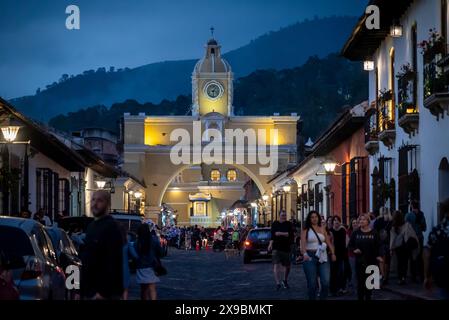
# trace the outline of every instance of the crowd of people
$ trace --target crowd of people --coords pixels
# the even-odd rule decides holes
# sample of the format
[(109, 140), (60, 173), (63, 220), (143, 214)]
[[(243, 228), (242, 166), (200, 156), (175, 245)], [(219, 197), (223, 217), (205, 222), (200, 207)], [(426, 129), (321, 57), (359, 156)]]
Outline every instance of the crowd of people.
[(195, 226), (178, 226), (172, 225), (161, 228), (161, 233), (167, 240), (169, 245), (178, 249), (193, 250), (202, 250), (210, 247), (221, 250), (228, 246), (240, 250), (242, 243), (250, 229), (250, 226), (243, 227), (239, 225), (225, 229), (222, 225), (215, 228), (207, 228), (203, 226), (193, 225)]
[(272, 236), (269, 248), (272, 252), (273, 268), (276, 289), (289, 288), (288, 279), (291, 264), (294, 260), (295, 248), (299, 248), (298, 258), (306, 275), (308, 296), (309, 300), (326, 299), (329, 295), (338, 296), (356, 292), (359, 300), (371, 300), (373, 287), (366, 284), (370, 274), (369, 267), (379, 269), (379, 287), (387, 285), (390, 280), (391, 260), (395, 258), (397, 282), (400, 286), (409, 283), (425, 283), (428, 287), (432, 276), (440, 289), (442, 298), (448, 298), (449, 278), (449, 203), (444, 203), (440, 206), (444, 216), (441, 223), (430, 232), (427, 243), (425, 243), (424, 234), (427, 229), (426, 219), (417, 202), (411, 202), (409, 212), (405, 214), (398, 210), (392, 212), (387, 208), (381, 208), (378, 216), (371, 214), (362, 214), (350, 221), (349, 225), (344, 225), (339, 215), (330, 216), (325, 219), (318, 211), (309, 212), (298, 236), (294, 225), (282, 210), (279, 214), (279, 221), (275, 221), (271, 227)]
[[(418, 202), (411, 202), (410, 211), (405, 214), (399, 210), (391, 211), (387, 208), (381, 208), (377, 216), (371, 213), (361, 214), (351, 219), (347, 226), (338, 215), (325, 217), (317, 211), (310, 211), (301, 226), (294, 220), (288, 221), (286, 211), (279, 212), (279, 220), (271, 223), (271, 239), (267, 249), (272, 252), (273, 270), (276, 290), (289, 289), (288, 279), (292, 263), (301, 264), (307, 283), (307, 295), (310, 300), (326, 299), (330, 296), (341, 296), (355, 292), (359, 300), (372, 300), (373, 287), (367, 285), (367, 280), (373, 267), (380, 271), (379, 286), (389, 285), (391, 269), (394, 264), (397, 284), (423, 283), (428, 289), (434, 282), (440, 290), (442, 299), (449, 299), (449, 200), (439, 205), (442, 216), (441, 222), (430, 231), (426, 240), (427, 222)], [(131, 240), (130, 236), (110, 214), (110, 193), (98, 190), (93, 195), (91, 202), (91, 211), (95, 219), (87, 228), (83, 237), (77, 241), (82, 262), (80, 299), (127, 299), (130, 285), (130, 260), (136, 271), (135, 281), (140, 287), (142, 300), (157, 300), (156, 285), (167, 271), (161, 264), (162, 248), (155, 224), (149, 219), (139, 226), (136, 239)], [(252, 226), (205, 228), (200, 226), (180, 227), (172, 225), (161, 228), (160, 235), (164, 237), (170, 246), (185, 250), (200, 250), (211, 247), (215, 249), (233, 248), (239, 251)], [(32, 215), (28, 212), (21, 213), (24, 218), (34, 219), (48, 226), (54, 223), (42, 209)], [(75, 231), (71, 236), (74, 241), (77, 235)]]

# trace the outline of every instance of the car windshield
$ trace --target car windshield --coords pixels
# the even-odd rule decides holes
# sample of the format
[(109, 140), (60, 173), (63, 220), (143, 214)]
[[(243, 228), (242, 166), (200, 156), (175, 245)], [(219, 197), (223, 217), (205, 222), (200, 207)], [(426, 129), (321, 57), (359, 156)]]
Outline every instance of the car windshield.
[(60, 239), (58, 235), (56, 230), (50, 228), (46, 230), (49, 237), (54, 248), (59, 251), (61, 249), (60, 246), (59, 241), (60, 243)]
[[(27, 256), (34, 255), (34, 252), (29, 238), (26, 233), (22, 230), (18, 228), (7, 226), (0, 226), (0, 252), (7, 257)], [(12, 242), (11, 239), (15, 239)]]
[(248, 239), (253, 241), (258, 240), (270, 240), (271, 236), (271, 231), (269, 230), (253, 230), (249, 233), (248, 238)]
[(137, 231), (142, 222), (138, 220), (124, 219), (117, 218), (117, 220), (119, 223), (121, 225), (129, 232), (137, 233)]

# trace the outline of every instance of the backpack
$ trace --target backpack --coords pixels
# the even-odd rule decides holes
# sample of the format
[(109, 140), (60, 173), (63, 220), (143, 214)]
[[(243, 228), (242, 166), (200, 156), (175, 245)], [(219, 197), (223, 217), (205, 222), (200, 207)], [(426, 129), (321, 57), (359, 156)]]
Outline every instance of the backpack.
[(444, 236), (439, 238), (433, 246), (432, 245), (431, 252), (430, 265), (433, 279), (436, 285), (441, 288), (449, 289), (449, 235)]

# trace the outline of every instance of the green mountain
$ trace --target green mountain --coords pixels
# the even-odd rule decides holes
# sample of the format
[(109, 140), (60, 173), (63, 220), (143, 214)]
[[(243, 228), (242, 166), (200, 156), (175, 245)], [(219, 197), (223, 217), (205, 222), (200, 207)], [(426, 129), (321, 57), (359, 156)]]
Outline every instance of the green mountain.
[[(75, 111), (85, 106), (100, 105), (109, 106), (116, 102), (132, 99), (142, 103), (151, 102), (157, 104), (164, 99), (174, 100), (179, 94), (188, 95), (191, 90), (191, 73), (197, 59), (192, 60), (170, 61), (154, 63), (131, 69), (99, 68), (95, 70), (88, 70), (76, 76), (65, 74), (57, 81), (42, 90), (38, 89), (35, 95), (18, 98), (11, 101), (18, 109), (37, 120), (45, 122), (50, 118), (59, 114)], [(337, 52), (341, 47), (356, 21), (355, 17), (329, 17), (320, 19), (308, 20), (262, 35), (248, 44), (235, 50), (230, 51), (224, 55), (231, 65), (235, 74), (236, 78), (245, 76), (259, 69), (274, 69), (279, 70), (299, 66), (305, 63), (310, 56), (316, 55), (320, 57), (324, 57), (333, 52)]]
[[(305, 136), (317, 137), (335, 118), (343, 106), (356, 104), (366, 99), (368, 85), (366, 76), (360, 63), (351, 62), (332, 53), (327, 58), (321, 59), (315, 56), (308, 59), (304, 65), (296, 68), (280, 70), (259, 70), (236, 80), (234, 86), (234, 97), (235, 113), (241, 115), (268, 115), (278, 112), (282, 115), (295, 112), (303, 118), (303, 131)], [(164, 100), (158, 104), (148, 103), (142, 104), (134, 100), (114, 104), (109, 108), (103, 105), (99, 105), (55, 117), (50, 120), (49, 124), (57, 129), (70, 132), (79, 130), (86, 127), (102, 127), (117, 132), (118, 128), (117, 123), (125, 111), (134, 114), (141, 112), (152, 115), (184, 115), (188, 113), (191, 103), (191, 96), (180, 95), (173, 101)]]

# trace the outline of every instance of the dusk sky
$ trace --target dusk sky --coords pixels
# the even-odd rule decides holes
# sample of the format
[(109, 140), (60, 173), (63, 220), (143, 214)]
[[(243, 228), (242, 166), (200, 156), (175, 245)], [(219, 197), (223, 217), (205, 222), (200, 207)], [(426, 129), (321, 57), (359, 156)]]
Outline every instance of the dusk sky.
[[(214, 25), (216, 38), (220, 40), (225, 52), (239, 47), (262, 34), (314, 16), (347, 15), (360, 16), (368, 0), (224, 0), (220, 1), (204, 0), (110, 0), (106, 1), (92, 0), (0, 0), (0, 95), (6, 99), (34, 93), (36, 89), (58, 80), (63, 73), (78, 74), (85, 70), (113, 66), (117, 68), (126, 67), (134, 67), (164, 60), (174, 60), (201, 57), (204, 43), (210, 35), (209, 28)], [(70, 4), (78, 5), (81, 12), (81, 30), (66, 30), (65, 25), (66, 16), (65, 9)]]

